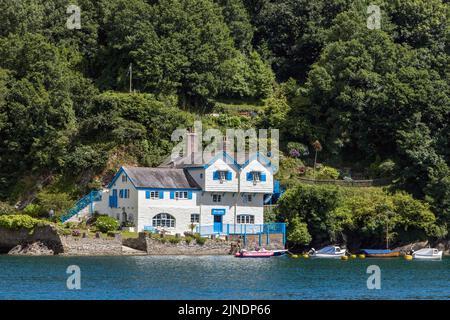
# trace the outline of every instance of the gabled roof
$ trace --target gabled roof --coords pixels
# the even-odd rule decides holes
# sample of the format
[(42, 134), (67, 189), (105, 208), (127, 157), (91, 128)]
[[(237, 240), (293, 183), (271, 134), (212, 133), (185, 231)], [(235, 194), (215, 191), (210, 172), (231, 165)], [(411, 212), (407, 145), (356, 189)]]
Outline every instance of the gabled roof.
[(263, 155), (258, 152), (253, 154), (245, 153), (243, 159), (237, 159), (237, 154), (224, 151), (219, 151), (217, 154), (212, 156), (207, 159), (202, 158), (202, 152), (198, 153), (193, 156), (187, 155), (189, 156), (175, 158), (175, 159), (168, 158), (158, 167), (163, 168), (207, 168), (211, 165), (217, 160), (220, 159), (224, 160), (227, 164), (232, 165), (239, 167), (245, 167), (250, 162), (255, 159), (265, 166), (271, 167), (271, 162), (269, 158)]
[(115, 181), (122, 171), (125, 173), (136, 188), (163, 189), (201, 189), (200, 187), (186, 170), (178, 168), (160, 168), (138, 167), (134, 167), (124, 166), (116, 175), (110, 185), (111, 186)]

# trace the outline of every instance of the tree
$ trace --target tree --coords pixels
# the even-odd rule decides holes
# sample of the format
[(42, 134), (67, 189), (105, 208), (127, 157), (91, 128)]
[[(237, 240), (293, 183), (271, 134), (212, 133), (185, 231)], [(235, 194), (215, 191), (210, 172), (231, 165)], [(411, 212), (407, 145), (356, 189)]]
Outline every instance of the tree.
[(287, 231), (287, 241), (302, 245), (307, 245), (311, 242), (312, 238), (308, 231), (307, 224), (301, 221), (299, 217), (294, 217), (289, 221)]
[(288, 225), (288, 229), (292, 227), (295, 229), (289, 230), (292, 234), (303, 235), (307, 238), (304, 228), (301, 223), (306, 223), (308, 232), (311, 234), (312, 242), (320, 244), (327, 241), (335, 240), (342, 229), (336, 215), (334, 213), (339, 204), (340, 200), (339, 196), (338, 189), (333, 187), (321, 187), (302, 185), (298, 185), (286, 191), (286, 192), (280, 200), (277, 208), (278, 214), (280, 219), (290, 222), (294, 221), (293, 225)]

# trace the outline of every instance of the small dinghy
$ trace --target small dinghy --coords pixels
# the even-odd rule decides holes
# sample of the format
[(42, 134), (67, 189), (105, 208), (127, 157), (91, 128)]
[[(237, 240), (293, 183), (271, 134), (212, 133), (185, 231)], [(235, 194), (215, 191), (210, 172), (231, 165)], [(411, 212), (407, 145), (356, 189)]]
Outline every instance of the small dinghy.
[(273, 250), (274, 253), (273, 256), (280, 256), (286, 254), (288, 250)]
[(340, 258), (346, 254), (346, 250), (342, 249), (338, 246), (327, 246), (317, 251), (313, 248), (311, 249), (309, 253), (311, 257), (316, 258)]
[(240, 250), (242, 251), (237, 253), (236, 252), (235, 257), (246, 258), (262, 258), (274, 256), (279, 256), (284, 254), (288, 251), (286, 250), (268, 250), (263, 249), (259, 250), (252, 250), (254, 251)]
[(417, 251), (413, 251), (412, 255), (413, 259), (424, 260), (441, 260), (442, 258), (443, 251), (439, 251), (438, 249), (432, 248), (425, 248)]
[(387, 249), (363, 249), (360, 251), (366, 255), (366, 257), (398, 257), (400, 256), (400, 252), (398, 251), (394, 251)]

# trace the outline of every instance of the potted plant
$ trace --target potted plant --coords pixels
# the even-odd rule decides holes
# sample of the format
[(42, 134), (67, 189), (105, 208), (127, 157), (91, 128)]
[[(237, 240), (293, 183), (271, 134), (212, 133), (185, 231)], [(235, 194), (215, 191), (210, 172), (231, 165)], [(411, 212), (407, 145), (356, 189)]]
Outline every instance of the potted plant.
[(122, 227), (122, 231), (135, 232), (135, 224), (133, 222), (129, 221), (128, 221), (124, 223)]

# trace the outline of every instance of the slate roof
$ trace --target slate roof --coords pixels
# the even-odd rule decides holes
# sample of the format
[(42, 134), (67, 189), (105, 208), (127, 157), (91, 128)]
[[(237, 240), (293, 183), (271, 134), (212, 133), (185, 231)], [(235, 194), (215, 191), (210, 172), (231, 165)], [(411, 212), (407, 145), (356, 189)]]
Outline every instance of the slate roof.
[[(209, 155), (208, 158), (203, 158), (202, 153), (198, 153), (193, 156), (189, 155), (182, 157), (178, 157), (172, 160), (171, 155), (164, 160), (159, 167), (170, 168), (185, 168), (200, 167), (204, 165), (209, 163), (217, 155), (222, 155), (222, 158), (226, 163), (231, 164), (231, 160), (226, 158), (222, 151), (218, 151), (215, 155)], [(243, 159), (238, 159), (240, 164), (242, 164), (251, 157), (246, 152)], [(236, 154), (234, 153), (226, 152), (233, 159), (237, 159)]]
[(122, 168), (137, 188), (154, 188), (177, 189), (201, 189), (200, 187), (186, 170), (178, 168), (159, 168), (137, 167), (132, 167), (126, 166)]

